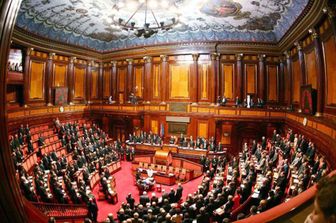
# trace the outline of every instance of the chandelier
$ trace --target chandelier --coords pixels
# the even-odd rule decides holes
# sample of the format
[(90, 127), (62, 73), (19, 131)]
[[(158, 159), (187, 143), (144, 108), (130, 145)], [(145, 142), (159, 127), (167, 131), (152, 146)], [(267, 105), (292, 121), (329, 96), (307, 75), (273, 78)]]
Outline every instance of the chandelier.
[(123, 0), (117, 0), (113, 6), (112, 11), (112, 15), (109, 20), (115, 28), (116, 26), (125, 31), (132, 32), (135, 36), (140, 37), (148, 38), (155, 34), (159, 32), (163, 32), (167, 31), (171, 29), (179, 23), (179, 13), (176, 1), (177, 0)]

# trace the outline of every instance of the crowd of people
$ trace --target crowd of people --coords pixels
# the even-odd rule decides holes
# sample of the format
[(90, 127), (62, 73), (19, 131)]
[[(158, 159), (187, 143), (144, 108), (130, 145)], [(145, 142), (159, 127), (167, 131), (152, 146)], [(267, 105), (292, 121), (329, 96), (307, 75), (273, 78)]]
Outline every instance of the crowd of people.
[(203, 137), (198, 137), (194, 140), (192, 136), (190, 136), (188, 137), (183, 134), (180, 134), (180, 137), (178, 138), (175, 136), (171, 136), (169, 140), (169, 144), (176, 144), (181, 147), (185, 147), (191, 149), (200, 149), (212, 151), (222, 151), (222, 147), (220, 143), (219, 143), (217, 147), (215, 140), (213, 136), (208, 139), (207, 139)]
[[(220, 142), (216, 143), (215, 139), (213, 136), (208, 139), (207, 139), (203, 137), (198, 137), (195, 139), (193, 139), (193, 136), (185, 136), (185, 135), (181, 133), (179, 137), (175, 136), (170, 136), (169, 140), (168, 138), (168, 143), (171, 145), (176, 145), (183, 148), (194, 149), (198, 149), (207, 150), (215, 152), (220, 152), (224, 150), (223, 146)], [(133, 134), (129, 134), (129, 140), (126, 142), (131, 144), (134, 143), (142, 143), (156, 145), (162, 145), (164, 142), (161, 136), (157, 134), (152, 133), (151, 131), (148, 133), (144, 131), (139, 131), (141, 132), (137, 135), (134, 131)]]
[[(28, 173), (23, 167), (18, 159), (14, 159), (20, 181), (20, 186), (24, 195), (28, 200), (38, 202), (68, 204), (87, 204), (90, 217), (93, 221), (97, 220), (98, 207), (94, 196), (90, 187), (90, 179), (95, 171), (99, 171), (101, 184), (105, 186), (105, 182), (110, 178), (109, 170), (105, 167), (120, 158), (115, 144), (107, 144), (108, 135), (95, 124), (89, 127), (84, 123), (81, 127), (77, 122), (60, 123), (58, 119), (54, 121), (55, 129), (55, 134), (58, 135), (63, 147), (67, 149), (68, 155), (58, 156), (56, 150), (44, 155), (38, 154), (38, 162), (34, 167), (32, 173)], [(11, 142), (12, 147), (16, 152), (22, 148), (15, 143)], [(107, 196), (112, 193), (108, 186), (103, 188)], [(25, 131), (25, 137), (29, 136), (29, 131)], [(19, 134), (23, 131), (20, 127)]]
[[(158, 197), (153, 193), (150, 197), (145, 191), (141, 196), (138, 204), (130, 193), (127, 198), (127, 202), (122, 204), (116, 218), (118, 222), (191, 222), (195, 220), (199, 222), (228, 222), (254, 215), (267, 210), (299, 194), (328, 173), (328, 166), (325, 158), (317, 152), (314, 143), (307, 139), (304, 135), (294, 134), (292, 130), (288, 130), (285, 135), (281, 135), (274, 131), (273, 136), (269, 138), (264, 137), (249, 144), (245, 142), (239, 155), (230, 157), (225, 153), (219, 156), (201, 156), (200, 161), (203, 167), (204, 175), (201, 183), (193, 194), (189, 194), (183, 202), (182, 197), (183, 186), (179, 185), (176, 191), (172, 188), (169, 193), (162, 190), (162, 196)], [(106, 166), (110, 163), (119, 159), (123, 159), (126, 153), (126, 159), (132, 161), (136, 153), (131, 145), (124, 146), (119, 140), (110, 145), (106, 143), (108, 136), (98, 127), (94, 124), (88, 128), (84, 123), (81, 127), (78, 123), (61, 123), (55, 119), (55, 130), (59, 138), (69, 155), (58, 156), (56, 150), (44, 155), (38, 154), (39, 160), (30, 174), (20, 165), (24, 157), (19, 155), (23, 146), (31, 141), (28, 124), (24, 129), (22, 125), (17, 133), (11, 139), (10, 145), (13, 151), (13, 157), (20, 181), (20, 185), (23, 193), (28, 200), (32, 201), (81, 204), (85, 203), (88, 207), (91, 220), (96, 221), (98, 208), (89, 183), (91, 174), (95, 171), (99, 171), (101, 184), (106, 197), (112, 196), (113, 192), (107, 182), (111, 176)], [(216, 143), (213, 137), (208, 140), (199, 137), (195, 140), (182, 134), (179, 138), (170, 141), (182, 147), (186, 145), (217, 151)], [(162, 143), (160, 136), (152, 133), (141, 132), (140, 136), (130, 135), (128, 143)], [(114, 215), (109, 215), (105, 222), (115, 222)], [(38, 141), (39, 147), (44, 145), (43, 137), (39, 137)], [(237, 213), (238, 207), (244, 206), (241, 212)], [(79, 173), (82, 173), (82, 177), (78, 178)], [(38, 152), (33, 150), (28, 152)]]
[[(248, 217), (267, 210), (295, 196), (308, 188), (312, 184), (317, 182), (328, 173), (328, 166), (324, 157), (317, 153), (314, 144), (302, 135), (295, 134), (289, 129), (286, 135), (280, 136), (275, 130), (272, 138), (267, 139), (263, 136), (260, 141), (254, 141), (250, 144), (245, 143), (239, 156), (229, 157), (225, 155), (208, 157), (202, 156), (200, 161), (204, 168), (205, 173), (201, 183), (193, 194), (189, 194), (183, 202), (173, 189), (169, 193), (165, 192), (159, 198), (153, 193), (151, 197), (146, 193), (142, 194), (138, 203), (129, 195), (127, 202), (122, 204), (117, 214), (118, 222), (182, 222), (186, 223), (195, 221), (200, 223), (213, 222), (228, 222)], [(241, 211), (237, 213), (238, 207), (246, 207)], [(110, 218), (105, 222), (116, 222)], [(179, 185), (180, 191), (184, 188)]]
[(151, 131), (148, 133), (144, 131), (139, 131), (141, 132), (137, 135), (134, 131), (133, 134), (129, 134), (129, 138), (128, 142), (131, 143), (142, 143), (153, 144), (160, 145), (164, 142), (163, 141), (160, 135), (152, 133)]

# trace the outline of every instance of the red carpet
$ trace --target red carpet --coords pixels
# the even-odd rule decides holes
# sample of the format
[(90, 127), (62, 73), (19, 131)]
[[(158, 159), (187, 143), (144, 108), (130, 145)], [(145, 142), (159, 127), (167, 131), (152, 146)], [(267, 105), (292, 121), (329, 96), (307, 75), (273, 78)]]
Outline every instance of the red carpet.
[[(113, 213), (115, 219), (118, 215), (116, 214), (120, 207), (122, 202), (126, 202), (126, 197), (128, 193), (132, 193), (132, 195), (135, 199), (136, 203), (140, 202), (139, 201), (139, 192), (137, 188), (134, 184), (134, 177), (131, 172), (131, 162), (121, 161), (121, 170), (114, 174), (116, 181), (116, 187), (118, 195), (118, 199), (119, 199), (117, 204), (111, 204), (106, 201), (97, 201), (99, 210), (98, 215), (98, 221), (100, 222), (104, 221), (109, 213)], [(198, 185), (201, 183), (202, 177), (200, 177), (182, 185), (184, 189), (182, 198), (184, 199), (189, 193), (194, 193), (197, 189)], [(169, 192), (171, 187), (172, 188), (176, 189), (177, 185), (171, 186), (166, 186), (162, 185), (162, 189), (165, 189), (165, 191)], [(99, 188), (98, 183), (93, 192), (97, 199), (98, 197), (98, 192)], [(161, 192), (153, 191), (147, 192), (151, 198), (151, 192), (155, 192), (156, 196), (161, 196)]]

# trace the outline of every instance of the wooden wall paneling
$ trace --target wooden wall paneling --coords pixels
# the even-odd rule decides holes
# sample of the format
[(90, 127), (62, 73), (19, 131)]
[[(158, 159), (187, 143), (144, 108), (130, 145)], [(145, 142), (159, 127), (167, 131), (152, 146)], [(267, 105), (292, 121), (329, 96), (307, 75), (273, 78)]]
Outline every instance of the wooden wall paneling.
[(198, 119), (195, 117), (190, 117), (190, 123), (188, 123), (187, 136), (193, 136), (194, 139), (196, 139), (198, 132), (197, 134), (198, 130), (197, 127), (198, 123)]
[(84, 102), (86, 98), (86, 85), (87, 67), (82, 65), (76, 64), (74, 66), (74, 101), (80, 102)]
[(219, 84), (220, 78), (219, 74), (220, 66), (220, 54), (218, 53), (211, 53), (210, 55), (211, 61), (210, 65), (211, 67), (208, 80), (210, 89), (209, 90), (209, 99), (210, 103), (216, 103), (217, 99), (217, 98), (220, 94), (220, 88)]
[(243, 73), (242, 56), (244, 55), (240, 54), (237, 54), (236, 57), (236, 65), (235, 84), (236, 88), (235, 97), (238, 97), (242, 102), (243, 92)]
[(160, 102), (161, 100), (160, 101), (161, 94), (163, 87), (164, 83), (163, 85), (159, 84), (161, 83), (160, 80), (162, 76), (161, 69), (161, 65), (157, 63), (153, 63), (152, 68), (153, 69), (152, 74), (153, 74), (152, 77), (152, 100)]
[(84, 102), (85, 104), (88, 100), (90, 104), (91, 102), (91, 93), (92, 89), (91, 85), (92, 81), (92, 70), (94, 65), (94, 61), (91, 61), (87, 63), (86, 70), (85, 85), (84, 89), (85, 97)]
[(120, 104), (123, 104), (125, 102), (126, 98), (125, 93), (126, 83), (127, 67), (125, 66), (118, 66), (117, 69), (117, 89), (118, 95), (117, 99)]
[(198, 83), (199, 81), (198, 90), (199, 88), (198, 93), (199, 93), (198, 97), (198, 101), (202, 102), (206, 102), (211, 103), (213, 102), (210, 97), (211, 96), (211, 92), (214, 85), (211, 82), (211, 65), (207, 62), (203, 62), (198, 64)]
[(67, 82), (68, 92), (68, 100), (69, 104), (71, 104), (73, 103), (74, 95), (74, 62), (75, 58), (73, 57), (71, 57), (69, 62), (68, 71), (68, 78)]
[(214, 137), (215, 139), (216, 135), (216, 120), (212, 118), (208, 118), (208, 138)]
[[(145, 67), (146, 65), (145, 58), (142, 59), (140, 59), (136, 60), (133, 66), (133, 91), (135, 95), (143, 99), (144, 97), (144, 93), (145, 87), (144, 89), (146, 77), (145, 76)], [(152, 76), (148, 77), (151, 78), (151, 77)]]
[(292, 65), (292, 102), (295, 103), (299, 103), (300, 97), (301, 78), (300, 65), (298, 58), (297, 58), (293, 60)]
[[(219, 91), (219, 95), (216, 97), (220, 96), (221, 96), (221, 97), (225, 95), (225, 77), (224, 64), (225, 62), (223, 60), (223, 56), (220, 56), (219, 68), (219, 72), (218, 76), (219, 78), (218, 83)], [(226, 97), (228, 98), (227, 95)]]
[(191, 69), (190, 91), (191, 95), (190, 97), (192, 102), (195, 103), (199, 103), (197, 102), (201, 99), (200, 95), (199, 90), (202, 83), (199, 77), (200, 77), (200, 72), (201, 72), (199, 68), (199, 54), (192, 54), (193, 62)]
[(336, 90), (335, 92), (336, 86), (336, 59), (335, 61), (336, 53), (336, 41), (334, 37), (332, 36), (325, 41), (323, 41), (323, 48), (325, 61), (326, 81), (326, 93), (325, 91), (326, 99), (326, 106), (329, 107), (336, 107)]
[(90, 100), (95, 100), (99, 98), (98, 90), (99, 88), (99, 67), (93, 66), (92, 65), (91, 71), (91, 75), (90, 82), (91, 80), (90, 86), (90, 90), (91, 94), (90, 96)]
[(232, 124), (228, 123), (223, 123), (221, 126), (221, 136), (220, 140), (223, 145), (231, 145), (232, 126)]
[(67, 85), (67, 81), (68, 69), (69, 71), (68, 66), (66, 63), (62, 63), (58, 62), (55, 61), (53, 64), (53, 78), (52, 87), (66, 87)]
[(305, 53), (305, 68), (307, 76), (307, 84), (311, 84), (313, 89), (317, 89), (317, 77), (316, 56), (315, 52), (316, 53), (314, 48), (312, 48), (312, 49)]
[(31, 59), (29, 69), (29, 97), (30, 101), (44, 101), (45, 99), (45, 94), (44, 96), (45, 88), (45, 81), (46, 65), (46, 61), (42, 61), (37, 59)]
[(221, 71), (223, 82), (222, 80), (220, 84), (223, 86), (223, 91), (221, 96), (225, 96), (228, 100), (229, 99), (233, 100), (235, 97), (235, 87), (234, 83), (235, 83), (234, 79), (235, 73), (235, 67), (234, 63), (227, 63), (223, 62), (221, 65)]
[(152, 119), (150, 120), (150, 124), (151, 128), (150, 126), (151, 131), (155, 134), (159, 134), (159, 121), (156, 119)]
[(174, 63), (176, 62), (169, 63), (169, 99), (172, 100), (179, 100), (183, 99), (186, 100), (190, 99), (190, 81), (191, 63), (185, 62), (184, 61), (180, 63)]
[(112, 95), (112, 69), (110, 65), (108, 64), (104, 66), (103, 73), (103, 96), (102, 98), (106, 100), (107, 99)]
[(318, 33), (317, 33), (315, 29), (312, 35), (315, 51), (316, 62), (317, 80), (317, 101), (316, 116), (320, 116), (323, 112), (325, 100), (325, 71), (322, 45), (320, 37)]
[(119, 102), (119, 98), (118, 81), (117, 64), (117, 62), (115, 61), (110, 62), (112, 63), (112, 68), (111, 79), (112, 83), (111, 88), (113, 100)]
[(151, 116), (149, 115), (144, 115), (144, 127), (143, 131), (149, 132), (150, 130), (151, 132)]
[(258, 66), (258, 70), (257, 87), (258, 85), (257, 97), (260, 98), (265, 101), (265, 88), (266, 90), (265, 83), (265, 55), (258, 55), (258, 61), (259, 59)]
[(25, 66), (23, 78), (24, 84), (24, 104), (26, 107), (29, 100), (29, 84), (30, 80), (29, 75), (30, 57), (31, 53), (33, 50), (33, 48), (27, 48), (25, 52), (25, 59), (24, 64), (25, 62), (24, 68)]
[(167, 85), (167, 84), (169, 80), (169, 69), (168, 56), (166, 55), (160, 55), (161, 61), (161, 76), (160, 80), (161, 86), (160, 93), (161, 91), (161, 100), (162, 102), (166, 102), (168, 100), (169, 96), (169, 89)]
[(99, 62), (98, 69), (98, 98), (101, 104), (103, 101), (103, 68), (104, 70), (103, 63), (101, 62)]
[(291, 79), (289, 71), (290, 64), (288, 64), (287, 58), (286, 61), (284, 64), (283, 79), (284, 79), (283, 83), (284, 95), (283, 94), (284, 99), (284, 103), (288, 105), (291, 103)]
[(153, 58), (148, 56), (147, 56), (143, 58), (144, 62), (144, 69), (142, 77), (143, 97), (142, 95), (144, 101), (147, 102), (149, 102), (154, 99), (153, 98), (154, 93), (152, 92), (154, 87), (153, 82), (154, 75), (153, 72)]
[(206, 138), (207, 139), (209, 138), (208, 133), (208, 121), (206, 120), (198, 120), (197, 125), (197, 136)]
[(245, 84), (244, 97), (245, 99), (247, 94), (254, 95), (257, 93), (257, 65), (255, 64), (245, 64), (245, 70), (244, 68), (245, 74), (244, 73)]
[(277, 102), (278, 100), (278, 66), (276, 65), (267, 65), (267, 96), (268, 102)]
[[(289, 51), (286, 51), (284, 54), (286, 58), (286, 62), (285, 79), (285, 89), (289, 90), (288, 91), (288, 94), (286, 91), (285, 95), (285, 98), (288, 97), (288, 103), (289, 105), (292, 104), (293, 100), (293, 69), (292, 59)], [(287, 81), (286, 79), (287, 77)]]
[(45, 89), (46, 96), (45, 94), (46, 100), (46, 104), (51, 105), (52, 105), (52, 92), (53, 74), (53, 59), (55, 54), (53, 53), (49, 53), (47, 62), (46, 67), (45, 81), (45, 85), (46, 91)]
[(279, 68), (278, 79), (278, 87), (279, 85), (278, 92), (278, 100), (282, 105), (285, 104), (285, 95), (286, 93), (284, 89), (285, 89), (285, 69), (284, 59), (282, 58), (280, 58)]
[(141, 98), (143, 98), (143, 92), (144, 86), (143, 82), (144, 78), (144, 69), (145, 69), (143, 65), (136, 65), (138, 66), (134, 66), (134, 72), (133, 70), (134, 76), (134, 81), (133, 79), (134, 87), (134, 91), (135, 95)]
[(134, 60), (132, 59), (126, 59), (127, 65), (126, 83), (125, 98), (126, 101), (129, 101), (129, 95), (132, 93), (134, 93), (134, 77), (133, 79), (134, 73), (133, 74), (134, 70), (133, 71), (134, 64)]
[(301, 42), (297, 42), (296, 45), (298, 53), (298, 58), (299, 64), (300, 70), (299, 68), (300, 74), (300, 85), (306, 85), (307, 81), (307, 77), (305, 63), (305, 56), (302, 48), (302, 44)]
[(16, 103), (17, 101), (18, 96), (17, 94), (16, 87), (13, 85), (9, 85), (7, 86), (6, 101), (8, 103)]

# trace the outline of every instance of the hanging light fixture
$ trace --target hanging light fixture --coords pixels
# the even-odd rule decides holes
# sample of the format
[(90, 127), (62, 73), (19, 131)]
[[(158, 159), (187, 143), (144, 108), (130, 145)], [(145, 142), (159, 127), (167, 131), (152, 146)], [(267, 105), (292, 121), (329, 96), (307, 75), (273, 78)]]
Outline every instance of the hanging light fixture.
[(113, 16), (110, 20), (112, 26), (117, 26), (121, 29), (127, 31), (133, 32), (135, 36), (140, 37), (148, 38), (157, 33), (167, 31), (171, 29), (179, 23), (179, 16), (178, 9), (175, 3), (175, 0), (136, 0), (128, 1), (124, 0), (116, 1), (112, 9)]

